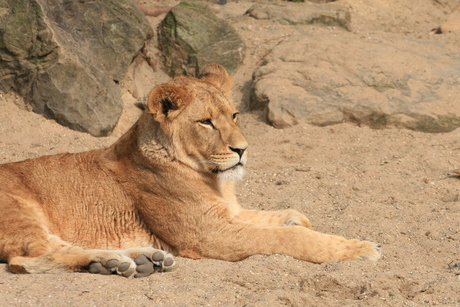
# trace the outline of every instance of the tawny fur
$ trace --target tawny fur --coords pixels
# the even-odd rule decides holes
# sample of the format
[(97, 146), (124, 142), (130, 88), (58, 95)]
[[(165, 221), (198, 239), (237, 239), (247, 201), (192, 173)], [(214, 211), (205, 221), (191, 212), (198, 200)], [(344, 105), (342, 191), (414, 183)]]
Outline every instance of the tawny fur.
[[(302, 260), (319, 263), (331, 260), (353, 260), (361, 258), (376, 260), (381, 256), (379, 246), (371, 242), (347, 239), (313, 231), (308, 218), (294, 210), (267, 212), (245, 210), (236, 201), (233, 182), (241, 178), (246, 160), (248, 143), (237, 126), (237, 111), (229, 101), (231, 81), (226, 71), (219, 65), (211, 64), (204, 68), (200, 78), (179, 77), (166, 84), (153, 89), (149, 97), (146, 111), (132, 128), (110, 148), (82, 153), (47, 156), (15, 163), (0, 165), (0, 260), (8, 262), (11, 271), (19, 273), (50, 273), (85, 270), (93, 261), (105, 264), (111, 259), (133, 258), (143, 253), (143, 248), (151, 247), (165, 250), (175, 255), (194, 258), (209, 258), (236, 261), (255, 254), (285, 254)], [(127, 249), (131, 252), (113, 252)]]

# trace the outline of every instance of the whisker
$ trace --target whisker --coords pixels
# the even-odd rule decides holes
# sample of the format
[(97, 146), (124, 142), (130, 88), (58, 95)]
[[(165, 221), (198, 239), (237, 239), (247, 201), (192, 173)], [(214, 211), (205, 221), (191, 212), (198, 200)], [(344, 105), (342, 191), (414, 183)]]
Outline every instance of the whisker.
[(218, 167), (214, 161), (210, 160), (204, 160), (202, 161), (195, 161), (196, 164), (201, 164), (205, 163), (210, 164), (215, 166), (213, 167), (212, 167), (206, 171), (208, 172), (206, 173), (217, 173), (218, 171)]

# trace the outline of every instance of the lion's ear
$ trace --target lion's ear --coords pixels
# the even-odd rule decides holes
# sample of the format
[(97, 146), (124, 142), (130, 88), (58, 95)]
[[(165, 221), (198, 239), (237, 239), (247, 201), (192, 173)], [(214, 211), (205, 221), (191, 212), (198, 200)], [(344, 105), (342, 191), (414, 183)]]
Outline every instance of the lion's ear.
[(217, 87), (224, 95), (226, 97), (230, 99), (231, 95), (231, 88), (233, 81), (224, 67), (218, 64), (208, 64), (203, 66), (200, 74), (198, 77), (200, 79), (210, 83)]
[(191, 100), (191, 96), (183, 89), (173, 85), (165, 84), (157, 87), (152, 90), (149, 95), (147, 104), (150, 113), (154, 114), (156, 119), (160, 120), (164, 118), (171, 118), (177, 116), (180, 112)]

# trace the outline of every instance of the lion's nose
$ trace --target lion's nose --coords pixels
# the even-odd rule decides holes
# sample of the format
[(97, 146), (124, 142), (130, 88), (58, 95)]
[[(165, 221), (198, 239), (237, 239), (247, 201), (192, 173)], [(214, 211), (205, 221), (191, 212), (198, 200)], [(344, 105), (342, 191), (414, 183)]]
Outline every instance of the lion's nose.
[(248, 147), (242, 148), (234, 148), (230, 146), (229, 145), (229, 149), (234, 152), (236, 152), (239, 156), (241, 158), (244, 152), (247, 148)]

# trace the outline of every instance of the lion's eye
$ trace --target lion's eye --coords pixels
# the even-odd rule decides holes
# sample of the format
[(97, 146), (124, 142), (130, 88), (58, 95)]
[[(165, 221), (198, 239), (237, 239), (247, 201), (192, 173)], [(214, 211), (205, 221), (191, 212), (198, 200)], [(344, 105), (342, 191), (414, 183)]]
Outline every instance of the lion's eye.
[(215, 128), (211, 120), (209, 119), (202, 119), (204, 120), (199, 120), (198, 122), (203, 125), (209, 126), (213, 128)]
[(238, 117), (239, 112), (238, 114), (238, 112), (233, 114), (233, 118), (234, 122), (236, 122)]

